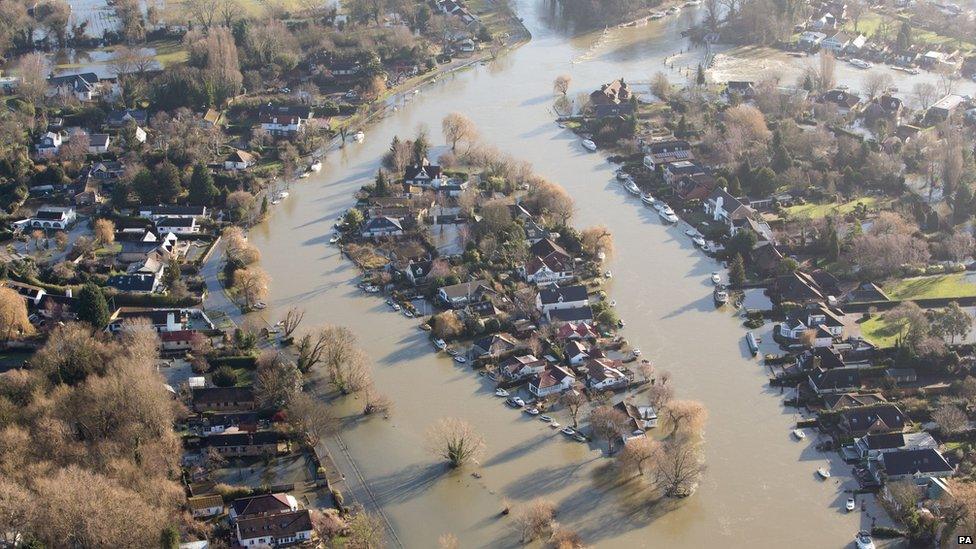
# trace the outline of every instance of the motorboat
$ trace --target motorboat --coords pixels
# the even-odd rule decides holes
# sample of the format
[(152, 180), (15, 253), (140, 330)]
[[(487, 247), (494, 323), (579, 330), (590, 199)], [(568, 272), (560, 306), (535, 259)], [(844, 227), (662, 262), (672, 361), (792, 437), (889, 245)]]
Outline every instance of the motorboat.
[(706, 248), (707, 244), (704, 238), (700, 235), (696, 235), (692, 240), (694, 244), (703, 249)]
[(603, 250), (599, 251), (597, 255), (597, 259), (602, 262), (603, 261), (606, 259), (606, 254)]
[(540, 415), (539, 417), (540, 421), (547, 422), (545, 423), (550, 423), (552, 422), (552, 418), (550, 416), (546, 415)]
[(266, 308), (268, 306), (263, 302), (260, 302), (260, 301), (252, 305), (252, 309), (262, 310)]
[(626, 181), (632, 178), (631, 177), (628, 173), (627, 173), (622, 170), (618, 170), (616, 173), (616, 179), (619, 181)]
[(691, 228), (690, 228), (684, 231), (685, 236), (694, 237), (698, 235), (698, 233), (695, 229)]
[(575, 435), (576, 433), (575, 429), (574, 429), (570, 427), (566, 427), (562, 429), (561, 428), (560, 432), (565, 435), (571, 437)]
[(277, 205), (280, 204), (281, 201), (277, 199), (275, 199), (271, 201), (272, 206), (273, 205)]
[(806, 435), (805, 434), (801, 429), (797, 428), (792, 431), (792, 433), (796, 438), (797, 440), (801, 440), (805, 439)]
[(447, 354), (451, 356), (456, 356), (459, 354), (457, 350), (453, 348), (447, 348), (446, 351)]
[(713, 298), (717, 305), (722, 305), (728, 302), (729, 297), (728, 293), (724, 288), (720, 287), (716, 287), (713, 293)]
[(509, 392), (504, 389), (500, 388), (495, 391), (495, 396), (502, 397), (507, 397), (509, 396)]
[(394, 311), (399, 311), (401, 310), (401, 306), (399, 304), (393, 303), (391, 306)]
[[(746, 341), (752, 355), (753, 356), (757, 355), (759, 351), (758, 343), (753, 333), (749, 331), (746, 336)], [(802, 431), (796, 430), (794, 433), (795, 435), (799, 431), (799, 435), (803, 434)], [(798, 438), (803, 438), (802, 435)]]
[(433, 340), (433, 344), (436, 348), (440, 350), (444, 350), (446, 347), (446, 342), (442, 339), (437, 338)]
[(454, 356), (454, 361), (461, 364), (466, 363), (467, 359), (463, 356), (457, 355), (458, 356)]
[(555, 421), (551, 421), (549, 424), (551, 428), (556, 429), (560, 428), (560, 424), (559, 423)]
[(665, 13), (658, 11), (654, 11), (649, 17), (649, 19), (654, 20), (658, 20), (663, 18), (667, 15)]
[(721, 278), (720, 273), (716, 271), (711, 274), (711, 280), (714, 285), (717, 285), (721, 283)]
[(533, 408), (527, 408), (523, 410), (526, 414), (533, 416), (536, 416), (540, 414), (540, 412), (537, 408), (531, 407)]
[(856, 501), (854, 497), (851, 497), (846, 500), (845, 508), (847, 512), (850, 512), (855, 510), (856, 506)]
[(596, 145), (593, 141), (588, 139), (585, 139), (581, 141), (581, 145), (587, 150), (592, 152), (597, 150), (597, 146)]
[(317, 160), (310, 165), (309, 169), (314, 172), (318, 172), (322, 170), (322, 165), (321, 161)]
[(414, 316), (414, 314), (408, 309), (403, 309), (402, 312), (403, 316), (407, 317), (408, 318), (413, 318)]
[(561, 129), (565, 129), (566, 127), (566, 125), (564, 123), (560, 122), (556, 125)]
[(610, 270), (606, 270), (608, 271), (605, 271), (604, 276), (606, 279), (610, 279), (613, 278), (613, 275), (611, 271)]
[(610, 307), (616, 307), (616, 305), (617, 305), (615, 300), (612, 300), (608, 303)]
[(584, 443), (588, 442), (588, 439), (580, 433), (576, 433), (572, 438), (576, 441), (579, 442)]
[(875, 549), (875, 545), (871, 536), (869, 532), (864, 530), (860, 530), (855, 537), (855, 541), (857, 549)]
[(632, 350), (634, 356), (636, 357), (641, 355), (641, 350), (638, 348), (634, 348), (633, 351)]
[(822, 468), (818, 468), (817, 472), (820, 477), (825, 480), (830, 478), (831, 474), (829, 470), (825, 467), (820, 467)]
[(872, 66), (872, 64), (866, 61), (857, 58), (849, 59), (849, 63), (853, 66), (860, 69), (870, 69)]
[(625, 186), (626, 190), (633, 195), (637, 196), (641, 195), (640, 188), (632, 181), (628, 181)]
[(618, 328), (624, 328), (626, 324), (625, 323), (623, 319), (618, 319), (618, 323), (617, 324)]
[(277, 193), (277, 197), (279, 200), (283, 200), (289, 197), (290, 193), (286, 191), (281, 191)]
[(670, 7), (667, 11), (668, 14), (676, 14), (680, 12), (681, 8), (677, 6)]
[(355, 141), (360, 143), (364, 141), (365, 135), (365, 133), (361, 130), (356, 132), (353, 136), (353, 138)]
[(661, 210), (660, 210), (662, 214), (667, 215), (669, 214), (672, 215), (675, 213), (671, 207), (666, 204), (662, 206)]
[(519, 397), (514, 397), (512, 400), (514, 404), (518, 407), (523, 407), (526, 405), (525, 404), (524, 400)]
[(649, 194), (642, 194), (641, 197), (641, 201), (646, 205), (650, 206), (654, 206), (655, 202), (656, 202), (653, 196)]
[(669, 223), (678, 223), (679, 219), (673, 212), (667, 213), (664, 211), (660, 211), (659, 215), (663, 220)]

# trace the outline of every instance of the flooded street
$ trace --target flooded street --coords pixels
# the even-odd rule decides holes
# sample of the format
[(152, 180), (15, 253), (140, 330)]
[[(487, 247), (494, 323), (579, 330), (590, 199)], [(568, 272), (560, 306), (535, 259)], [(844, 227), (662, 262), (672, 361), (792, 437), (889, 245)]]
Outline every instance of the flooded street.
[[(834, 479), (818, 481), (815, 469), (827, 464), (827, 456), (816, 451), (813, 433), (802, 443), (791, 439), (794, 410), (782, 407), (780, 390), (767, 387), (767, 370), (747, 353), (740, 319), (713, 309), (709, 276), (717, 264), (694, 249), (682, 226), (668, 227), (613, 180), (613, 168), (600, 154), (586, 153), (575, 136), (553, 124), (551, 83), (559, 73), (572, 75), (571, 96), (617, 77), (644, 81), (663, 67), (663, 57), (689, 47), (679, 34), (693, 15), (688, 10), (659, 24), (570, 38), (552, 27), (550, 13), (537, 0), (521, 0), (517, 6), (534, 39), (491, 64), (440, 79), (368, 131), (365, 142), (329, 154), (321, 173), (292, 186), (290, 198), (277, 207), (268, 222), (250, 232), (273, 279), (270, 319), (292, 306), (306, 308), (306, 327), (328, 322), (350, 326), (373, 361), (376, 386), (395, 400), (392, 419), (359, 421), (360, 402), (351, 402), (344, 411), (350, 418), (341, 437), (404, 547), (434, 547), (440, 534), (452, 531), (466, 547), (519, 545), (512, 521), (499, 515), (504, 497), (516, 503), (543, 495), (557, 502), (557, 520), (577, 530), (589, 545), (600, 547), (775, 547), (816, 548), (849, 546), (857, 529), (872, 526), (866, 514), (844, 512), (849, 469), (833, 456)], [(392, 313), (382, 299), (363, 295), (354, 285), (358, 271), (327, 242), (338, 214), (353, 204), (353, 191), (372, 179), (393, 135), (412, 136), (420, 123), (428, 126), (434, 144), (432, 158), (445, 151), (440, 133), (441, 118), (456, 110), (474, 119), (484, 140), (532, 164), (538, 173), (564, 186), (577, 200), (576, 226), (605, 223), (615, 234), (617, 256), (610, 265), (616, 276), (607, 287), (628, 327), (622, 331), (658, 368), (672, 372), (679, 397), (701, 400), (709, 410), (706, 438), (707, 472), (700, 489), (690, 499), (653, 504), (633, 483), (620, 482), (602, 455), (605, 448), (572, 442), (539, 421), (504, 406), (483, 377), (435, 352), (417, 321)], [(441, 416), (457, 416), (477, 426), (489, 445), (478, 479), (466, 473), (449, 473), (424, 450), (424, 431)], [(369, 497), (358, 478), (346, 479), (358, 500)], [(702, 52), (695, 49), (680, 61), (694, 67)], [(723, 73), (722, 78), (751, 76), (752, 65), (744, 62), (743, 74)]]

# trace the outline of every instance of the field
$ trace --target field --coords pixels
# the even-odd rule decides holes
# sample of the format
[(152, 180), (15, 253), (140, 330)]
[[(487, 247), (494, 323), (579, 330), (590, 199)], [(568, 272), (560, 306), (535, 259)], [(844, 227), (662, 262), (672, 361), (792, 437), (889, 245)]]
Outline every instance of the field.
[[(267, 15), (269, 11), (276, 12), (285, 12), (292, 13), (304, 10), (311, 6), (319, 6), (311, 2), (300, 0), (236, 0), (235, 17), (243, 16), (260, 19)], [(192, 16), (186, 8), (185, 1), (177, 0), (167, 3), (164, 13), (164, 17), (168, 22), (181, 24), (185, 24)]]
[(899, 332), (898, 327), (890, 324), (884, 319), (883, 315), (874, 315), (868, 320), (860, 324), (861, 336), (865, 339), (876, 345), (880, 348), (885, 348), (894, 346)]
[(839, 205), (832, 203), (819, 204), (811, 203), (785, 208), (784, 212), (787, 216), (801, 218), (808, 218), (812, 219), (821, 218), (831, 215), (844, 215), (853, 211), (859, 203), (870, 209), (877, 208), (888, 203), (883, 201), (878, 197), (866, 197), (853, 200)]
[[(963, 41), (941, 35), (932, 31), (915, 27), (912, 31), (914, 41), (919, 44), (927, 44), (931, 46), (948, 46), (952, 49), (958, 48), (964, 50), (971, 50), (976, 49), (976, 40)], [(871, 12), (867, 12), (858, 20), (857, 32), (869, 37), (873, 36), (885, 21), (894, 33), (902, 26), (902, 19), (888, 15)], [(845, 30), (854, 32), (854, 24), (850, 20), (845, 26)]]
[(891, 298), (896, 300), (934, 298), (955, 298), (976, 296), (976, 285), (970, 277), (970, 273), (963, 272), (943, 275), (929, 276), (904, 279), (887, 284), (884, 289)]

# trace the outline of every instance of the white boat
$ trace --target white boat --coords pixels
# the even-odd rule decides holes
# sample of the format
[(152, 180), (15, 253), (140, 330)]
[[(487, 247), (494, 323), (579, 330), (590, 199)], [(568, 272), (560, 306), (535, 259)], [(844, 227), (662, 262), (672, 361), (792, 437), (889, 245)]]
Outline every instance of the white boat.
[(872, 64), (861, 59), (853, 58), (848, 62), (853, 66), (860, 69), (870, 69), (872, 66)]
[(581, 145), (586, 149), (592, 152), (597, 150), (597, 146), (596, 145), (593, 141), (588, 139), (585, 139), (581, 141)]
[(665, 221), (669, 223), (678, 223), (679, 219), (673, 212), (669, 213), (662, 210), (659, 214), (661, 218)]
[(433, 339), (433, 344), (437, 349), (442, 350), (446, 349), (447, 346), (445, 341), (442, 339)]
[(310, 165), (309, 169), (314, 172), (318, 172), (321, 171), (322, 167), (322, 163), (320, 161), (316, 160)]
[(680, 12), (681, 11), (680, 7), (676, 6), (670, 7), (667, 11), (668, 14), (676, 14)]
[(553, 421), (551, 417), (547, 415), (542, 415), (540, 416), (539, 417), (540, 421), (547, 422), (545, 423), (550, 423)]
[(694, 244), (703, 249), (707, 246), (707, 244), (705, 240), (702, 236), (698, 235), (696, 235), (692, 240)]
[(310, 172), (304, 172), (299, 175), (299, 176), (300, 179), (304, 179), (310, 177)]
[(856, 506), (856, 502), (855, 498), (852, 497), (847, 499), (845, 506), (846, 511), (850, 512), (855, 510)]
[(519, 407), (521, 407), (525, 406), (525, 402), (519, 397), (515, 397), (512, 399), (514, 404)]
[(462, 364), (466, 362), (466, 358), (462, 356), (458, 355), (454, 357), (454, 361), (458, 363), (462, 363)]
[(615, 300), (611, 300), (609, 303), (609, 306), (612, 307), (616, 307), (616, 305), (617, 305)]
[(728, 301), (729, 297), (727, 291), (721, 288), (722, 287), (717, 287), (713, 293), (713, 297), (716, 304), (720, 306), (724, 304)]
[(652, 20), (658, 20), (663, 18), (667, 15), (664, 13), (659, 11), (655, 11), (648, 17)]
[(653, 205), (654, 209), (659, 212), (663, 209), (666, 204), (664, 202), (660, 201), (656, 201)]
[(399, 304), (395, 303), (392, 304), (392, 309), (395, 311), (399, 311), (401, 310), (401, 306)]
[(507, 390), (499, 388), (495, 391), (495, 395), (499, 397), (507, 397), (509, 396), (509, 392)]
[(353, 139), (357, 142), (363, 142), (365, 137), (365, 133), (362, 130), (358, 131), (353, 135)]
[(608, 271), (605, 271), (604, 276), (605, 278), (610, 279), (613, 277), (612, 273), (610, 270), (606, 270)]
[(602, 262), (603, 261), (606, 259), (606, 254), (605, 252), (601, 250), (597, 255), (597, 259)]
[(870, 534), (868, 531), (862, 530), (855, 536), (855, 541), (857, 549), (874, 549), (876, 547)]
[(667, 215), (674, 215), (675, 212), (673, 210), (670, 206), (665, 204), (660, 210), (662, 214)]
[(286, 191), (282, 191), (277, 194), (276, 198), (280, 201), (285, 199), (291, 195)]
[(822, 467), (817, 470), (818, 475), (823, 479), (828, 479), (832, 476), (830, 472), (827, 468), (823, 467)]
[(696, 230), (694, 229), (688, 229), (683, 233), (686, 235), (690, 237), (694, 237), (698, 234)]
[(806, 435), (805, 434), (801, 429), (797, 428), (792, 431), (793, 435), (799, 440), (801, 440), (805, 439)]
[(540, 411), (536, 408), (532, 407), (534, 408), (530, 408), (524, 409), (524, 412), (530, 415), (535, 416), (539, 415)]
[(641, 194), (640, 188), (632, 181), (629, 181), (625, 186), (626, 190), (632, 194), (636, 196)]
[(277, 199), (275, 199), (271, 201), (272, 206), (273, 205), (277, 205), (280, 204), (281, 201)]
[(335, 244), (339, 242), (339, 238), (338, 236), (334, 236), (330, 238), (329, 243), (331, 244)]
[(641, 200), (644, 204), (649, 206), (653, 206), (656, 202), (653, 196), (649, 194), (642, 194), (641, 196)]
[(632, 178), (631, 177), (631, 176), (622, 170), (620, 170), (616, 172), (616, 179), (620, 181), (626, 181)]
[(714, 285), (717, 285), (721, 283), (721, 277), (718, 271), (711, 273), (711, 280)]
[(560, 424), (559, 423), (555, 421), (551, 421), (550, 423), (550, 427), (554, 429), (558, 429), (560, 426)]
[(265, 309), (268, 306), (263, 302), (258, 302), (254, 304), (252, 308), (254, 309), (261, 310)]
[(638, 348), (634, 348), (632, 352), (635, 357), (641, 355), (641, 350)]

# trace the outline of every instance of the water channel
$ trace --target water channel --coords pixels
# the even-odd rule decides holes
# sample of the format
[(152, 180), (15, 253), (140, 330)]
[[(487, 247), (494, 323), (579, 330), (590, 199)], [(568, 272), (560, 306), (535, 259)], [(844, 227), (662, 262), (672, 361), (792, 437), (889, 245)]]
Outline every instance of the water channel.
[[(322, 172), (291, 187), (291, 194), (251, 236), (273, 281), (269, 318), (293, 305), (307, 309), (306, 324), (335, 323), (350, 326), (373, 361), (375, 385), (396, 402), (391, 420), (353, 418), (361, 403), (348, 403), (349, 422), (341, 438), (404, 547), (435, 547), (438, 536), (452, 531), (466, 547), (519, 545), (511, 520), (499, 516), (504, 497), (517, 503), (542, 495), (558, 503), (558, 521), (577, 530), (591, 547), (774, 547), (815, 548), (848, 546), (856, 530), (872, 525), (867, 515), (842, 510), (851, 481), (844, 464), (815, 450), (813, 436), (801, 443), (790, 438), (794, 412), (782, 406), (780, 390), (768, 388), (766, 369), (746, 352), (740, 319), (714, 309), (708, 275), (717, 265), (694, 248), (681, 227), (664, 227), (656, 216), (612, 181), (612, 166), (599, 154), (587, 153), (572, 134), (555, 126), (550, 109), (552, 80), (562, 72), (573, 75), (572, 95), (618, 77), (644, 81), (663, 67), (662, 58), (690, 46), (679, 35), (695, 15), (688, 11), (650, 26), (571, 36), (554, 24), (552, 14), (540, 0), (517, 0), (518, 9), (534, 39), (492, 63), (438, 80), (369, 130), (365, 141), (329, 154)], [(618, 253), (611, 266), (616, 276), (607, 288), (628, 325), (623, 331), (659, 368), (671, 371), (680, 397), (701, 400), (709, 410), (706, 446), (708, 470), (698, 493), (684, 500), (651, 504), (645, 494), (613, 475), (602, 448), (569, 441), (540, 422), (505, 407), (483, 378), (435, 353), (416, 321), (392, 313), (382, 299), (364, 296), (354, 285), (358, 272), (328, 241), (335, 218), (353, 203), (353, 192), (372, 178), (393, 135), (412, 136), (419, 124), (427, 124), (436, 145), (433, 156), (445, 151), (439, 130), (442, 117), (454, 110), (474, 119), (485, 141), (533, 164), (538, 173), (564, 186), (577, 200), (576, 226), (606, 223), (614, 233)], [(476, 478), (467, 473), (448, 473), (424, 450), (424, 431), (443, 416), (457, 416), (474, 424), (487, 439), (488, 450)], [(756, 77), (775, 61), (793, 83), (807, 60), (764, 59), (725, 61), (720, 79)], [(838, 80), (856, 88), (865, 73), (838, 63)], [(817, 480), (815, 471), (831, 459), (836, 476), (828, 482)], [(347, 479), (358, 500), (368, 497), (358, 479)], [(678, 58), (693, 68), (702, 50)]]

